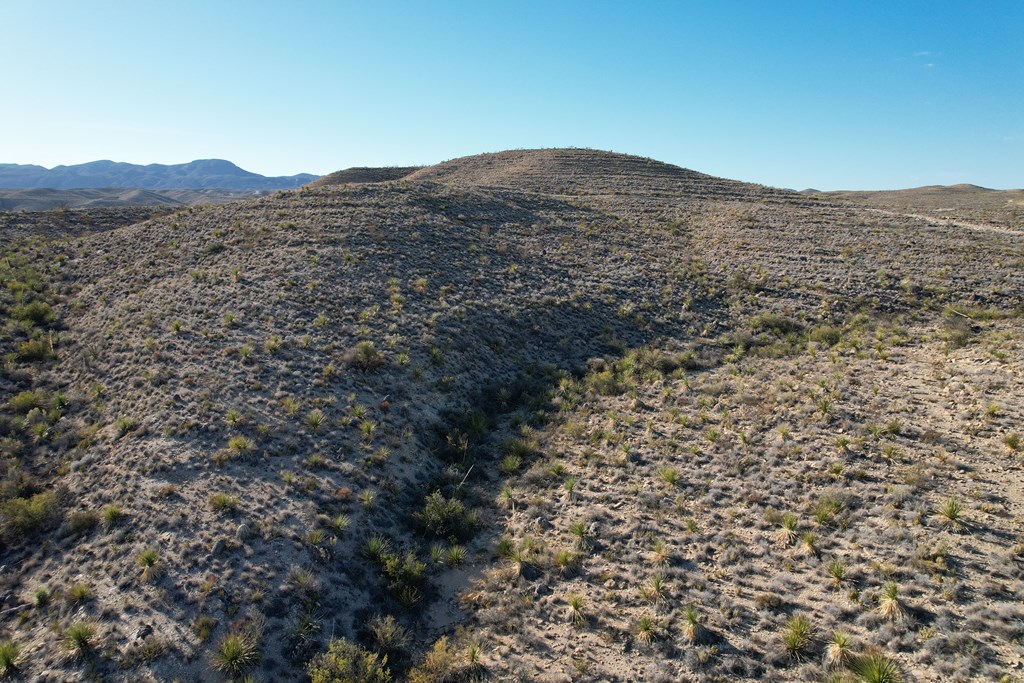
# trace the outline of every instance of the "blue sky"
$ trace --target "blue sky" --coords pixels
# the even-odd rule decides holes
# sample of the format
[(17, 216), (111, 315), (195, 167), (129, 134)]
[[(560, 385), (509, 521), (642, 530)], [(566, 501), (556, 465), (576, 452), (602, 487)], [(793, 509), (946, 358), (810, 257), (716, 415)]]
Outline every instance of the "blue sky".
[(486, 2), (336, 2), (31, 0), (0, 0), (0, 62), (5, 65), (0, 112), (0, 162), (57, 165), (104, 159), (137, 163), (175, 163), (216, 156), (265, 175), (330, 172), (348, 166), (426, 164), (468, 154), (522, 147), (589, 147), (648, 156), (715, 175), (797, 189), (878, 189), (969, 182), (995, 188), (1024, 187), (1024, 1), (750, 2)]

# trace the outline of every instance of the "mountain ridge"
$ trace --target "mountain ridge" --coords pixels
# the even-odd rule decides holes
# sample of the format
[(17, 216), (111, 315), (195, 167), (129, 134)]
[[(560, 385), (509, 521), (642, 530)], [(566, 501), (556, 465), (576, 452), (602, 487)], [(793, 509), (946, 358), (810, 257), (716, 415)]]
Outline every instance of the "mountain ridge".
[(119, 187), (147, 190), (178, 189), (277, 190), (297, 188), (314, 180), (319, 176), (304, 173), (295, 175), (270, 177), (244, 170), (232, 162), (221, 159), (200, 159), (180, 164), (151, 164), (143, 165), (102, 160), (73, 165), (59, 165), (50, 169), (34, 164), (0, 164), (0, 188), (11, 189), (81, 189)]

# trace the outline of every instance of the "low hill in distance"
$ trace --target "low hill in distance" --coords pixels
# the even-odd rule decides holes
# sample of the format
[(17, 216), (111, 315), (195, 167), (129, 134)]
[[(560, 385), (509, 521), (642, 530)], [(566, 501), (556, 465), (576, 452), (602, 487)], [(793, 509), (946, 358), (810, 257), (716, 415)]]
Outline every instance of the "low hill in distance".
[(275, 177), (267, 177), (244, 170), (229, 161), (214, 159), (205, 159), (182, 164), (167, 165), (159, 164), (140, 165), (104, 160), (75, 165), (63, 165), (48, 169), (38, 165), (0, 164), (0, 188), (16, 189), (35, 188), (62, 189), (103, 188), (115, 187), (149, 190), (188, 189), (251, 190), (269, 190), (292, 189), (313, 181), (318, 177), (310, 174)]
[(407, 173), (351, 172), (349, 179), (217, 206), (100, 208), (0, 213), (0, 566), (0, 667), (25, 680), (346, 681), (356, 663), (374, 681), (720, 681), (1011, 680), (1019, 674), (1024, 621), (1024, 233), (1007, 224), (938, 220), (909, 211), (725, 180), (651, 160), (592, 150), (517, 150), (458, 159)]
[(220, 204), (261, 196), (266, 191), (252, 190), (191, 189), (149, 190), (118, 188), (96, 188), (60, 190), (41, 188), (28, 189), (0, 189), (0, 211), (44, 211), (66, 208), (87, 208), (122, 206), (185, 206), (199, 204)]
[(322, 177), (310, 183), (309, 187), (318, 187), (332, 185), (338, 185), (350, 183), (378, 183), (399, 180), (422, 168), (414, 166), (415, 167), (354, 167), (335, 172)]
[(890, 191), (866, 191), (818, 192), (814, 194), (832, 201), (845, 201), (881, 210), (902, 213), (914, 213), (938, 220), (954, 220), (1003, 226), (1018, 230), (1024, 230), (1024, 189), (995, 190), (967, 184), (948, 186), (928, 186), (910, 189)]

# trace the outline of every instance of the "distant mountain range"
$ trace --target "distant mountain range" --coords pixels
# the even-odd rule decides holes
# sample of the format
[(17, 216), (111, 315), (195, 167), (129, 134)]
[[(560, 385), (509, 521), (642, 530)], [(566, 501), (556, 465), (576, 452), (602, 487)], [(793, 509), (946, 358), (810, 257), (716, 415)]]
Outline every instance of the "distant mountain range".
[(0, 188), (17, 189), (36, 188), (67, 189), (104, 188), (114, 187), (150, 190), (185, 189), (213, 189), (249, 191), (291, 189), (307, 184), (320, 176), (309, 174), (269, 177), (243, 170), (229, 161), (217, 159), (207, 159), (172, 165), (155, 164), (141, 165), (103, 160), (75, 165), (63, 165), (48, 169), (38, 165), (0, 164)]

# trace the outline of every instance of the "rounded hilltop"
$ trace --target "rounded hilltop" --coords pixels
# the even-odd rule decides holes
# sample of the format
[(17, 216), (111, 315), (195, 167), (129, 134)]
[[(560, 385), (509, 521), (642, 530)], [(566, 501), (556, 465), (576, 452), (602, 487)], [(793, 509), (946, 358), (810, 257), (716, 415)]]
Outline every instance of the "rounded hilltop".
[(407, 167), (353, 167), (335, 172), (319, 178), (306, 186), (308, 187), (319, 187), (348, 184), (378, 183), (399, 180), (422, 168), (418, 166), (411, 166)]
[(594, 195), (688, 195), (731, 197), (777, 194), (777, 191), (757, 185), (719, 178), (649, 158), (599, 150), (576, 148), (553, 148), (549, 149), (519, 149), (461, 157), (426, 167), (352, 168), (336, 172), (311, 183), (310, 188), (349, 183), (376, 183), (401, 179), (410, 181), (504, 188), (549, 194)]

